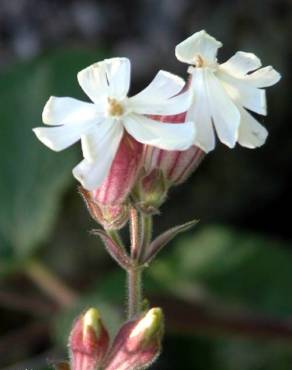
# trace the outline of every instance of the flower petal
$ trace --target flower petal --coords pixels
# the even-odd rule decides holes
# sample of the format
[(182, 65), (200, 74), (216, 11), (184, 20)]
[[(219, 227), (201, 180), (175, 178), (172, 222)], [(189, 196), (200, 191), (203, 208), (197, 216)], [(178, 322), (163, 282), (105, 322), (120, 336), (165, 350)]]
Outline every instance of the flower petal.
[(210, 63), (214, 63), (216, 61), (216, 57), (218, 49), (222, 46), (222, 43), (218, 41), (213, 37), (208, 34), (204, 29), (194, 34), (176, 46), (175, 53), (178, 60), (185, 63), (191, 64), (195, 64), (197, 56), (201, 56)]
[(123, 127), (121, 123), (119, 123), (114, 120), (110, 119), (106, 119), (98, 125), (96, 125), (89, 131), (81, 137), (82, 150), (84, 158), (89, 161), (93, 161), (100, 156), (100, 147), (104, 147), (104, 142), (110, 141), (112, 136), (114, 139), (119, 131), (123, 131)]
[(183, 79), (176, 75), (163, 70), (160, 70), (156, 75), (149, 85), (143, 90), (141, 92), (130, 98), (132, 102), (138, 104), (138, 102), (149, 101), (149, 99), (152, 103), (155, 99), (162, 100), (166, 100), (176, 95), (184, 88), (185, 82)]
[(178, 124), (170, 123), (162, 123), (150, 119), (144, 116), (136, 114), (130, 114), (124, 118), (124, 125), (129, 134), (131, 135), (139, 142), (157, 147), (161, 149), (170, 150), (186, 150), (192, 145), (194, 138), (195, 130), (191, 122), (187, 122)]
[(239, 129), (239, 135), (238, 140), (239, 144), (243, 146), (251, 149), (262, 146), (265, 142), (268, 135), (268, 132), (265, 127), (260, 124), (254, 117), (243, 108), (239, 107), (241, 115), (241, 121)]
[(188, 91), (182, 94), (178, 94), (183, 88), (185, 84), (184, 80), (177, 76), (168, 72), (160, 70), (150, 84), (142, 91), (129, 99), (129, 104), (133, 112), (142, 114), (157, 115), (171, 115), (180, 113), (186, 111), (190, 105), (191, 101), (191, 97)]
[(102, 62), (105, 66), (109, 87), (109, 93), (110, 97), (120, 100), (124, 99), (127, 95), (129, 90), (130, 84), (131, 65), (129, 59), (125, 58), (110, 58), (112, 59), (107, 59)]
[(106, 67), (104, 62), (98, 62), (93, 64), (77, 73), (77, 78), (80, 85), (83, 90), (91, 100), (95, 103), (99, 103), (104, 100), (108, 94), (108, 85), (106, 71)]
[(262, 68), (250, 74), (246, 75), (245, 80), (255, 87), (260, 88), (271, 86), (277, 83), (281, 78), (281, 77), (280, 73), (275, 70), (272, 66), (269, 66)]
[(205, 79), (207, 87), (208, 104), (216, 131), (221, 142), (222, 142), (232, 149), (235, 145), (237, 140), (238, 135), (238, 131), (240, 120), (240, 114), (238, 109), (227, 94), (217, 78), (211, 71), (205, 70)]
[(261, 67), (261, 60), (255, 55), (256, 54), (239, 51), (235, 54), (228, 60), (224, 63), (220, 65), (220, 69), (224, 70), (228, 73), (232, 75), (239, 76), (243, 76), (247, 74), (248, 72), (252, 71)]
[(225, 89), (228, 94), (234, 101), (248, 109), (259, 114), (265, 115), (267, 114), (266, 101), (266, 95), (265, 90), (256, 88), (244, 79), (237, 78), (226, 73), (221, 71), (218, 75)]
[(34, 132), (40, 141), (44, 144), (51, 149), (55, 151), (60, 151), (70, 146), (76, 142), (80, 139), (82, 134), (91, 129), (97, 122), (91, 121), (93, 122), (75, 122), (69, 125), (65, 125), (61, 126), (46, 128), (48, 127), (40, 127), (33, 129)]
[(91, 120), (98, 117), (98, 107), (94, 104), (81, 101), (73, 98), (67, 97), (57, 97), (51, 96), (47, 102), (43, 110), (42, 117), (44, 123), (48, 125), (60, 125)]
[[(82, 186), (89, 191), (97, 189), (102, 183), (109, 171), (119, 146), (123, 133), (123, 126), (115, 122), (110, 122), (106, 121), (101, 125), (104, 126), (101, 130), (95, 129), (88, 134), (86, 138), (83, 138), (83, 151), (85, 159), (76, 166), (73, 170), (74, 177), (81, 182)], [(109, 128), (104, 128), (107, 124)]]
[(215, 146), (215, 135), (214, 130), (211, 119), (211, 113), (209, 107), (206, 84), (204, 75), (206, 74), (203, 69), (196, 68), (193, 72), (192, 77), (191, 87), (194, 95), (193, 103), (187, 113), (186, 118), (187, 121), (193, 121), (196, 128), (196, 133), (194, 143), (196, 145), (202, 149), (206, 152), (213, 150)]

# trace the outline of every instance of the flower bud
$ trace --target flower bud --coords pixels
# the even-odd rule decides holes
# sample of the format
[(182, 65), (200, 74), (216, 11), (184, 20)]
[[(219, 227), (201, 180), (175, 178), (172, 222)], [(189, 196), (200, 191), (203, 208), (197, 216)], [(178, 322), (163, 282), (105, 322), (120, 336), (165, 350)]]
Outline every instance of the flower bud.
[(141, 176), (133, 190), (132, 195), (135, 201), (135, 205), (141, 210), (145, 213), (149, 214), (153, 214), (158, 213), (158, 209), (164, 201), (167, 194), (168, 187), (163, 173), (160, 169), (155, 168), (151, 172), (147, 174), (144, 171), (144, 175), (141, 174)]
[(88, 191), (80, 187), (80, 192), (86, 204), (90, 214), (93, 219), (100, 224), (107, 230), (117, 230), (123, 227), (127, 223), (129, 216), (129, 206), (128, 201), (123, 201), (125, 202), (120, 204), (106, 205), (102, 204), (97, 201), (94, 191)]
[(152, 308), (138, 320), (131, 321), (123, 325), (116, 337), (112, 346), (112, 348), (105, 362), (104, 369), (107, 370), (137, 370), (142, 368), (144, 369), (151, 365), (158, 356), (161, 348), (161, 341), (163, 334), (163, 315), (160, 308)]
[(141, 163), (143, 152), (143, 145), (135, 140), (135, 139), (126, 133), (125, 133), (115, 157), (108, 175), (100, 187), (93, 192), (93, 197), (99, 204), (106, 205), (119, 205), (123, 203), (129, 194), (136, 180), (139, 171), (141, 167)]
[(107, 332), (102, 323), (99, 313), (95, 308), (91, 308), (75, 322), (69, 338), (69, 345), (71, 370), (94, 370), (98, 369), (103, 359), (108, 347), (109, 341), (109, 337)]

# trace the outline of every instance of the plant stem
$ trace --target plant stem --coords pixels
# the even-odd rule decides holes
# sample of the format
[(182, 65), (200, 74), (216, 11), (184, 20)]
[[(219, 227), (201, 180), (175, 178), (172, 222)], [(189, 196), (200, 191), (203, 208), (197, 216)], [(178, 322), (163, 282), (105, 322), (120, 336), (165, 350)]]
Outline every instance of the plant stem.
[(142, 298), (142, 268), (137, 268), (133, 267), (128, 270), (128, 318), (131, 319), (137, 315), (140, 311), (141, 310)]
[(142, 303), (142, 282), (141, 284), (142, 276), (142, 268), (139, 264), (138, 259), (140, 251), (141, 245), (141, 224), (139, 221), (139, 216), (137, 211), (133, 206), (130, 210), (130, 225), (131, 247), (131, 267), (129, 267), (127, 271), (128, 285), (128, 318), (130, 319), (137, 315), (140, 312)]
[(153, 221), (153, 217), (150, 215), (148, 215), (142, 214), (143, 234), (143, 241), (141, 249), (139, 255), (139, 261), (141, 261), (141, 257), (144, 255), (147, 250), (147, 248), (151, 242), (152, 237)]
[(61, 306), (72, 306), (77, 299), (77, 294), (55, 275), (44, 265), (40, 262), (36, 260), (31, 260), (28, 264), (26, 268), (26, 272), (28, 275), (34, 282), (37, 285), (47, 294), (51, 297)]
[(136, 260), (139, 253), (140, 245), (140, 236), (139, 223), (139, 219), (137, 210), (133, 207), (130, 210), (130, 225), (131, 245), (131, 256), (133, 260)]

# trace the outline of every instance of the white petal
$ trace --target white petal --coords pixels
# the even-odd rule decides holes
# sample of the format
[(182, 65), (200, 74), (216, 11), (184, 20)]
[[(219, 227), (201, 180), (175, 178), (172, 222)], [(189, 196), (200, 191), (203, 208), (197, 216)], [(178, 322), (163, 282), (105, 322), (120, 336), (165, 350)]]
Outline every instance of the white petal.
[(240, 120), (240, 114), (237, 108), (225, 91), (219, 80), (217, 78), (211, 71), (205, 70), (205, 78), (207, 86), (207, 92), (209, 107), (215, 128), (219, 138), (221, 142), (222, 142), (231, 148), (235, 146), (237, 139), (238, 135), (238, 131)]
[(81, 137), (82, 150), (84, 158), (89, 161), (93, 161), (100, 156), (101, 153), (99, 148), (104, 147), (104, 142), (107, 142), (111, 140), (110, 137), (114, 138), (118, 136), (118, 133), (123, 131), (123, 125), (115, 120), (107, 119), (102, 122), (102, 123), (91, 128), (92, 129)]
[(186, 111), (190, 105), (191, 101), (191, 97), (188, 91), (175, 97), (181, 91), (185, 84), (184, 80), (177, 76), (168, 72), (160, 70), (151, 83), (142, 91), (129, 99), (129, 106), (132, 111), (136, 113), (154, 115), (171, 115), (181, 113)]
[(248, 72), (252, 71), (261, 67), (261, 60), (255, 55), (256, 54), (239, 51), (235, 54), (228, 60), (224, 63), (220, 65), (220, 68), (232, 75), (239, 76), (243, 76), (247, 74)]
[(129, 99), (134, 102), (152, 101), (156, 99), (162, 100), (166, 100), (178, 94), (183, 88), (185, 84), (184, 80), (178, 76), (163, 70), (160, 70), (151, 82), (146, 88), (136, 95)]
[(80, 181), (83, 187), (89, 191), (94, 190), (100, 186), (106, 177), (117, 152), (123, 133), (123, 128), (121, 124), (116, 123), (109, 126), (109, 130), (105, 130), (101, 133), (97, 129), (90, 132), (83, 145), (89, 148), (83, 149), (86, 158), (73, 169), (73, 174), (76, 179)]
[(260, 88), (271, 86), (277, 83), (281, 78), (281, 77), (280, 73), (275, 70), (272, 66), (269, 66), (262, 68), (250, 74), (246, 75), (245, 80), (255, 87)]
[(67, 124), (84, 121), (92, 120), (97, 117), (98, 113), (98, 106), (91, 103), (83, 102), (79, 100), (73, 98), (65, 97), (54, 97), (52, 96), (47, 102), (43, 110), (42, 117), (44, 123), (48, 125), (60, 125)]
[(132, 112), (140, 114), (157, 115), (175, 115), (181, 113), (186, 112), (190, 105), (192, 101), (192, 95), (189, 90), (185, 92), (167, 100), (163, 100), (155, 99), (155, 94), (154, 98), (143, 101), (145, 102), (139, 101), (130, 101), (129, 105)]
[(222, 43), (218, 41), (213, 37), (208, 34), (205, 30), (196, 33), (191, 36), (176, 46), (175, 53), (178, 60), (185, 63), (191, 64), (195, 64), (196, 57), (199, 55), (205, 59), (210, 63), (214, 63), (216, 61), (216, 57), (218, 49), (222, 46)]
[(124, 99), (127, 95), (129, 90), (130, 84), (131, 65), (129, 59), (125, 58), (110, 58), (112, 59), (107, 59), (102, 62), (105, 65), (107, 77), (109, 85), (109, 93), (110, 97), (120, 100)]
[(268, 131), (250, 114), (242, 108), (239, 108), (241, 115), (241, 121), (239, 129), (239, 135), (238, 140), (239, 144), (245, 147), (250, 148), (254, 148), (262, 146), (265, 142), (268, 135)]
[(266, 99), (266, 95), (265, 90), (256, 88), (245, 79), (236, 78), (226, 73), (221, 71), (218, 75), (226, 91), (231, 98), (239, 104), (250, 110), (259, 114), (265, 115), (267, 114)]
[(66, 125), (54, 127), (46, 128), (48, 127), (40, 127), (33, 129), (34, 132), (40, 141), (44, 144), (51, 149), (55, 151), (60, 151), (70, 146), (79, 140), (82, 134), (91, 129), (96, 123), (94, 122), (75, 122), (70, 125)]
[(194, 97), (193, 103), (187, 113), (186, 121), (193, 121), (196, 129), (196, 133), (194, 143), (196, 145), (206, 152), (213, 150), (215, 146), (215, 135), (214, 130), (211, 119), (211, 113), (209, 108), (207, 92), (207, 88), (205, 82), (204, 74), (205, 74), (204, 70), (196, 68), (192, 75), (192, 82), (191, 86), (193, 91)]
[(129, 114), (124, 119), (124, 125), (129, 134), (131, 135), (139, 142), (157, 147), (166, 150), (187, 150), (193, 143), (195, 131), (193, 124), (191, 122), (187, 122), (179, 124), (159, 122), (150, 119), (144, 116), (136, 114)]
[(108, 85), (106, 71), (106, 67), (104, 62), (98, 62), (82, 70), (77, 74), (77, 78), (80, 85), (83, 90), (94, 103), (100, 103), (105, 100), (108, 93)]

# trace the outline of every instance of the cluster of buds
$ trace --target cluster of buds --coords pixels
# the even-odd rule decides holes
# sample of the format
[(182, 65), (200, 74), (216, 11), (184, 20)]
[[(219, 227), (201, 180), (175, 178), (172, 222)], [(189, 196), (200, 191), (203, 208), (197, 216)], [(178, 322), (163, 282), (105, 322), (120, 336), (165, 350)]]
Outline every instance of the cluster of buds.
[(159, 355), (161, 346), (161, 341), (163, 334), (163, 317), (161, 309), (154, 307), (139, 317), (124, 323), (110, 345), (109, 335), (101, 319), (99, 312), (95, 309), (91, 308), (77, 319), (74, 324), (69, 339), (70, 363), (60, 363), (54, 366), (58, 370), (135, 370), (148, 368)]

